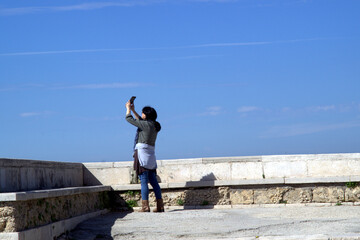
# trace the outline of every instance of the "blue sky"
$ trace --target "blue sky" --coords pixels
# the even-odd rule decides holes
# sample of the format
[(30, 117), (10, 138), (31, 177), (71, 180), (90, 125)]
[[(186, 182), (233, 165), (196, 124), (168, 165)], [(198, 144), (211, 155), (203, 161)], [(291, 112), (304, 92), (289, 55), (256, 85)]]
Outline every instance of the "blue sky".
[(159, 134), (156, 149), (158, 159), (284, 154), (303, 154), (359, 152), (360, 140), (360, 0), (206, 0), (88, 1), (84, 0), (60, 1), (23, 1), (1, 0), (0, 8), (0, 157), (77, 162), (108, 161), (131, 161), (133, 140), (136, 129), (125, 121), (125, 103), (133, 95), (137, 96), (135, 107), (140, 112), (143, 106), (150, 105), (157, 109), (162, 130)]

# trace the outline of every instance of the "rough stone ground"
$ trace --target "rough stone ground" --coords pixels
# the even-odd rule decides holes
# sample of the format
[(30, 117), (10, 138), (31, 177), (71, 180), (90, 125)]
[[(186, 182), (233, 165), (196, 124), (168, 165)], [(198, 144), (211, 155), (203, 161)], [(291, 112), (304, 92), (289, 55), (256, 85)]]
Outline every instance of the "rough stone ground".
[(85, 240), (102, 239), (113, 239), (117, 240), (124, 239), (191, 239), (274, 239), (311, 239), (315, 240), (342, 239), (360, 239), (360, 206), (322, 206), (286, 205), (257, 206), (223, 209), (169, 209), (164, 213), (132, 213), (114, 212), (83, 222), (69, 234), (67, 239)]

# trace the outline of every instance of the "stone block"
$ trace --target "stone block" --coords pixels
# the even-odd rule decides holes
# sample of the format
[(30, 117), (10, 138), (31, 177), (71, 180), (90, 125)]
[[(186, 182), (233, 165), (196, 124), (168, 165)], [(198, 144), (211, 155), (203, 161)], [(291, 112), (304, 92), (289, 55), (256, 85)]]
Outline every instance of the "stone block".
[(234, 162), (236, 163), (232, 163), (231, 176), (231, 180), (238, 179), (262, 179), (263, 177), (262, 164), (261, 162)]
[(157, 168), (157, 173), (162, 182), (170, 183), (179, 182), (186, 182), (190, 181), (191, 167), (190, 163), (185, 165), (164, 165), (161, 167)]
[(191, 165), (191, 181), (205, 181), (226, 180), (230, 180), (231, 176), (231, 168), (230, 163), (219, 163), (215, 164), (206, 164), (198, 165), (200, 164)]
[(360, 170), (360, 159), (356, 159), (358, 160), (348, 160), (347, 162), (349, 169), (349, 171), (347, 175), (353, 175), (355, 176), (359, 174)]
[(212, 188), (192, 189), (188, 189), (184, 191), (184, 199), (185, 206), (192, 205), (229, 205), (230, 203), (230, 192), (229, 188), (225, 187), (221, 187), (219, 188)]
[(230, 200), (232, 205), (247, 204), (253, 204), (254, 202), (254, 190), (250, 189), (251, 190), (243, 189), (239, 189), (235, 190), (232, 190), (230, 193)]
[(265, 178), (273, 178), (292, 177), (306, 177), (307, 175), (307, 169), (306, 162), (300, 161), (276, 161), (272, 162), (265, 162), (264, 165), (264, 172)]
[(179, 206), (179, 204), (184, 204), (185, 194), (183, 191), (173, 191), (171, 192), (165, 192), (163, 193), (163, 197), (164, 205), (167, 206)]
[(338, 160), (327, 160), (325, 161), (309, 161), (308, 164), (308, 172), (309, 176), (317, 177), (320, 176), (343, 176), (358, 175), (360, 171), (360, 161), (356, 161), (350, 160), (352, 161)]
[(131, 177), (130, 168), (92, 168), (84, 170), (84, 185), (90, 186), (97, 185), (111, 185), (126, 184), (130, 184), (131, 182)]
[(289, 191), (289, 188), (276, 187), (278, 188), (259, 189), (255, 189), (254, 192), (254, 203), (257, 204), (273, 204), (282, 203), (284, 194), (288, 191)]
[(354, 188), (346, 188), (345, 191), (345, 201), (348, 202), (360, 202), (360, 187), (358, 186)]
[(318, 203), (335, 203), (345, 201), (345, 195), (344, 188), (342, 187), (315, 187), (313, 190), (313, 202)]
[(292, 188), (285, 192), (285, 193), (283, 197), (283, 202), (285, 202), (289, 204), (300, 203), (308, 203), (312, 201), (312, 190), (308, 188)]

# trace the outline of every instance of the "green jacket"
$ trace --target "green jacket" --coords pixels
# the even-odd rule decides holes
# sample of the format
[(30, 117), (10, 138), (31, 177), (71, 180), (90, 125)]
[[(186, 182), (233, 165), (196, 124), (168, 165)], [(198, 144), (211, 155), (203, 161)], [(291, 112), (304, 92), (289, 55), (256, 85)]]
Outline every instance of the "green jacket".
[(155, 146), (156, 139), (157, 137), (157, 133), (154, 122), (150, 121), (142, 120), (133, 119), (135, 118), (130, 114), (127, 114), (126, 116), (126, 120), (131, 124), (137, 127), (138, 127), (139, 131), (137, 143), (144, 143), (153, 146)]

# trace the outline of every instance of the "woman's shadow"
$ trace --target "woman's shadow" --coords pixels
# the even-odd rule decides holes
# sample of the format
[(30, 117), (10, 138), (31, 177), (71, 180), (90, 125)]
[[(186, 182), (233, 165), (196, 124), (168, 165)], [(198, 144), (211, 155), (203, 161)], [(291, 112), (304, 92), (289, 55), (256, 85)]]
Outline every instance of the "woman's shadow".
[(85, 239), (104, 240), (112, 240), (114, 239), (111, 233), (112, 228), (117, 220), (125, 217), (129, 212), (112, 212), (93, 218), (92, 218), (80, 223), (76, 228), (69, 232), (67, 232), (65, 236), (59, 239), (70, 240), (76, 239), (79, 240)]

